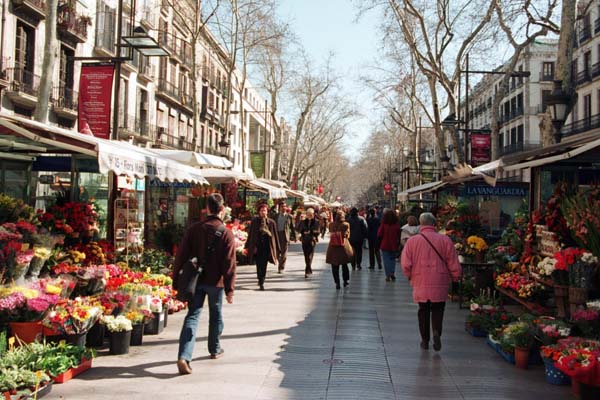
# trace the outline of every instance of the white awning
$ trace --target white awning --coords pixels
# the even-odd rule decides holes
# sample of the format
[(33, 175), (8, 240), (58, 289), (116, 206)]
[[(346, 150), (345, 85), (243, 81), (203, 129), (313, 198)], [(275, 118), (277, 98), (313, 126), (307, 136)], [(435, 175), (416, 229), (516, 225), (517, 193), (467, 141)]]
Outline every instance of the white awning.
[(445, 185), (447, 183), (440, 181), (436, 181), (434, 182), (426, 183), (421, 185), (415, 186), (407, 189), (406, 193), (409, 195), (414, 195), (422, 193), (426, 193), (437, 189)]
[(305, 193), (301, 191), (285, 188), (284, 190), (288, 196), (288, 197), (292, 197), (300, 199), (304, 199), (308, 197), (308, 194)]
[(547, 157), (532, 160), (503, 167), (505, 171), (519, 170), (529, 168), (536, 167), (553, 163), (558, 161), (565, 160), (575, 157), (586, 152), (594, 149), (600, 146), (600, 139), (596, 139), (588, 143), (580, 145), (571, 150), (555, 155)]
[(15, 116), (4, 116), (0, 116), (0, 125), (7, 131), (28, 139), (34, 142), (46, 144), (54, 149), (83, 154), (97, 158), (100, 172), (105, 173), (112, 171), (119, 175), (126, 175), (142, 178), (146, 176), (168, 182), (176, 181), (194, 183), (208, 183), (203, 177), (200, 170), (159, 156), (149, 150), (124, 142), (112, 141), (74, 132), (64, 129)]
[(195, 167), (224, 168), (229, 168), (233, 167), (233, 163), (225, 158), (219, 156), (189, 151), (181, 150), (155, 149), (151, 149), (151, 151), (163, 157), (188, 165)]
[(270, 198), (275, 199), (288, 198), (285, 190), (268, 184), (262, 181), (258, 180), (251, 180), (243, 182), (248, 188), (263, 192), (268, 194)]
[(231, 170), (227, 170), (214, 168), (206, 168), (201, 170), (202, 175), (212, 184), (230, 183), (239, 181), (240, 180), (250, 180), (251, 178), (247, 175), (243, 173)]

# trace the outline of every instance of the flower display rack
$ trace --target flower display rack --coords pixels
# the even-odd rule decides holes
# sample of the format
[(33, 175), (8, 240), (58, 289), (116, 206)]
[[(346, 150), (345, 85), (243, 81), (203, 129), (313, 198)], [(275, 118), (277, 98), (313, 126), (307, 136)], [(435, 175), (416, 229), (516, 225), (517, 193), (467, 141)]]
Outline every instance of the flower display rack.
[(549, 308), (541, 306), (542, 305), (532, 302), (530, 302), (518, 297), (517, 295), (503, 288), (496, 286), (496, 290), (500, 293), (509, 298), (519, 303), (527, 309), (534, 314), (539, 315), (546, 315), (552, 312)]

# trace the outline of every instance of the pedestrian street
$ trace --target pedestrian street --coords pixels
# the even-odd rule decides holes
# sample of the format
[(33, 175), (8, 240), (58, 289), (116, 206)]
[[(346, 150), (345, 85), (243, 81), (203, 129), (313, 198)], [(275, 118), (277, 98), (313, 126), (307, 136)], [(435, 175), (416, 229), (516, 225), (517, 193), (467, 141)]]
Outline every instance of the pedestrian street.
[(468, 310), (459, 310), (457, 303), (447, 302), (441, 352), (420, 349), (417, 322), (417, 307), (413, 304), (409, 285), (400, 272), (396, 282), (385, 282), (383, 270), (370, 270), (364, 261), (362, 271), (352, 271), (349, 287), (336, 291), (329, 266), (324, 264), (326, 242), (317, 245), (312, 277), (306, 280), (300, 244), (291, 243), (286, 271), (280, 275), (270, 264), (264, 290), (259, 292), (254, 265), (239, 266), (234, 305), (223, 305), (225, 327), (221, 340), (225, 353), (219, 360), (210, 360), (206, 345), (208, 311), (203, 310), (190, 375), (179, 376), (176, 365), (178, 335), (185, 312), (169, 315), (168, 325), (160, 335), (144, 336), (144, 346), (132, 347), (129, 355), (108, 356), (108, 349), (100, 349), (92, 369), (63, 385), (55, 384), (47, 400), (118, 399), (276, 399), (404, 399), (408, 400), (435, 399), (534, 399), (555, 400), (572, 398), (570, 388), (545, 384), (543, 365), (520, 371), (502, 359), (482, 339), (469, 336), (464, 330), (464, 320)]

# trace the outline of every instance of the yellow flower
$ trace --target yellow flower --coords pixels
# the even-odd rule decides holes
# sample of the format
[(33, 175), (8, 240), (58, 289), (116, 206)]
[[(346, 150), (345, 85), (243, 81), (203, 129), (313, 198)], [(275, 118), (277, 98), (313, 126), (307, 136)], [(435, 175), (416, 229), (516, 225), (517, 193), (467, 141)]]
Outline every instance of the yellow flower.
[(55, 285), (49, 284), (47, 284), (45, 290), (46, 288), (46, 293), (50, 294), (59, 295), (61, 294), (62, 290), (61, 288)]

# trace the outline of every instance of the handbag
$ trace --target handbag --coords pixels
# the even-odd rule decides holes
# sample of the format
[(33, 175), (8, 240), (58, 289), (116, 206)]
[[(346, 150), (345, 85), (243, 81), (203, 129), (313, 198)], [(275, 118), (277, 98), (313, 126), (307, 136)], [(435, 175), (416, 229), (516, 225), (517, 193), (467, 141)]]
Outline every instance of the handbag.
[(435, 252), (439, 258), (446, 267), (447, 268), (449, 273), (450, 273), (450, 271), (446, 262), (440, 253), (427, 237), (424, 234), (420, 233), (419, 235), (423, 237), (428, 243)]
[(207, 245), (204, 252), (203, 262), (199, 262), (197, 257), (193, 257), (185, 262), (180, 269), (176, 278), (177, 282), (177, 290), (176, 299), (183, 302), (191, 302), (194, 298), (198, 281), (200, 280), (205, 267), (206, 255), (213, 253), (216, 248), (216, 241), (222, 237), (226, 227), (222, 224), (209, 237)]
[(334, 232), (330, 232), (330, 246), (335, 247), (343, 247), (344, 245), (344, 236), (342, 232), (338, 231)]

